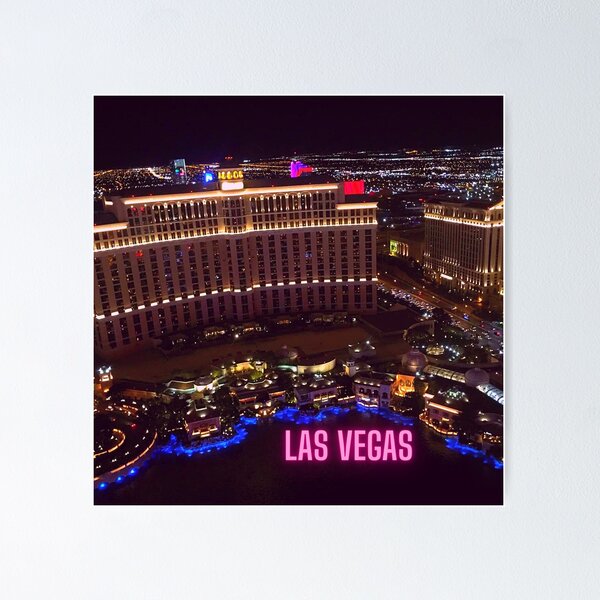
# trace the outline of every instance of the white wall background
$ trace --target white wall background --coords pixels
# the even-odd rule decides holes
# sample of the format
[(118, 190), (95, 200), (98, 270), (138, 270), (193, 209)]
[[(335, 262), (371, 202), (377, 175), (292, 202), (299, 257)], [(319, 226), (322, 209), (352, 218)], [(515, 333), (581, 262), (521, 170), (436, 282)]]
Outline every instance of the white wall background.
[[(256, 598), (598, 598), (598, 349), (598, 135), (599, 10), (596, 1), (316, 1), (208, 2), (185, 0), (24, 2), (2, 3), (0, 18), (0, 216), (2, 415), (0, 420), (2, 596), (7, 598), (148, 599), (171, 597)], [(504, 93), (506, 110), (508, 351), (506, 500), (504, 508), (434, 507), (94, 507), (90, 480), (92, 335), (91, 315), (92, 111), (94, 94), (209, 94), (403, 94)]]

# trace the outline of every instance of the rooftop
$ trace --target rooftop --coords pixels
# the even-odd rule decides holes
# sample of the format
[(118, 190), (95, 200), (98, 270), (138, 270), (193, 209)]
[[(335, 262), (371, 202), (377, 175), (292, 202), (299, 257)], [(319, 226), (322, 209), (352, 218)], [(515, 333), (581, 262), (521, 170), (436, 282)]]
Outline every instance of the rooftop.
[(113, 224), (117, 222), (117, 217), (113, 214), (109, 212), (103, 211), (99, 211), (94, 213), (94, 225), (104, 225)]
[(376, 383), (384, 382), (391, 383), (394, 381), (394, 377), (389, 374), (381, 372), (371, 372), (367, 371), (365, 372), (360, 372), (355, 375), (354, 381), (357, 383), (367, 383), (371, 382)]
[(194, 388), (194, 380), (172, 380), (168, 382), (167, 387), (170, 389), (181, 391), (186, 391)]
[(488, 209), (501, 203), (502, 200), (497, 199), (486, 201), (482, 200), (470, 201), (460, 198), (446, 198), (442, 200), (434, 199), (425, 201), (425, 204), (435, 204), (444, 205), (461, 206), (467, 208)]
[(309, 392), (313, 392), (321, 390), (333, 388), (337, 388), (337, 383), (332, 379), (327, 378), (323, 377), (314, 377), (311, 379), (307, 379), (303, 380), (297, 385), (293, 388), (300, 394)]
[(297, 360), (298, 365), (303, 366), (314, 366), (323, 364), (334, 360), (335, 355), (331, 353), (321, 353), (305, 356), (299, 357)]
[[(171, 194), (178, 194), (193, 193), (215, 191), (219, 190), (218, 181), (205, 184), (201, 182), (182, 184), (170, 184), (158, 186), (133, 188), (128, 188), (109, 192), (109, 196), (122, 197), (133, 197), (156, 196)], [(276, 187), (295, 187), (305, 185), (324, 184), (329, 183), (336, 184), (340, 183), (330, 176), (322, 175), (315, 175), (311, 174), (296, 178), (262, 179), (243, 179), (244, 189)]]
[(136, 390), (159, 393), (163, 390), (165, 386), (161, 384), (155, 384), (142, 381), (129, 380), (125, 379), (116, 380), (111, 387), (111, 394), (117, 394), (126, 390)]
[(208, 406), (202, 401), (196, 400), (190, 410), (186, 413), (184, 418), (186, 423), (189, 424), (207, 419), (215, 418), (219, 416), (218, 411)]
[(414, 241), (423, 241), (424, 237), (424, 227), (417, 227), (419, 228), (405, 229), (400, 230), (394, 229), (386, 229), (385, 231), (389, 233), (391, 240), (398, 239)]

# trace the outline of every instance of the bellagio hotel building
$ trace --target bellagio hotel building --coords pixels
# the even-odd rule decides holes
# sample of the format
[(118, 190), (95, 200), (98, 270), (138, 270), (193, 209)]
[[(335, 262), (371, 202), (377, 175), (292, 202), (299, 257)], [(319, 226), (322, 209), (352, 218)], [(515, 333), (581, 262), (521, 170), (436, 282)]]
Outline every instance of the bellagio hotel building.
[(424, 210), (425, 231), (423, 265), (426, 273), (436, 282), (447, 287), (468, 293), (477, 293), (485, 295), (492, 293), (503, 293), (503, 252), (504, 202), (464, 202), (443, 201), (439, 202), (426, 202)]
[(95, 322), (95, 348), (103, 356), (119, 354), (150, 344), (152, 339), (174, 332), (226, 322), (243, 322), (264, 316), (321, 311), (346, 311), (350, 313), (371, 313), (376, 311), (376, 203), (353, 192), (362, 191), (356, 182), (332, 182), (314, 177), (277, 181), (244, 181), (241, 171), (222, 171), (216, 183), (203, 186), (182, 186), (125, 192), (103, 198), (103, 211), (96, 214), (94, 229)]

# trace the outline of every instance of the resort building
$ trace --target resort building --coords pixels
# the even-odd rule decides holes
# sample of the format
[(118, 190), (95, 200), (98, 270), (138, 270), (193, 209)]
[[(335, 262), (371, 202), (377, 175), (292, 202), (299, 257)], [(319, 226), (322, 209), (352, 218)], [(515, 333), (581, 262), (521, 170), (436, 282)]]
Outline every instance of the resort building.
[(191, 409), (186, 413), (184, 422), (188, 440), (192, 441), (216, 435), (221, 432), (221, 423), (220, 418), (216, 412), (205, 404), (200, 400), (196, 400), (192, 405)]
[(315, 404), (321, 406), (329, 404), (335, 401), (338, 396), (338, 387), (336, 383), (333, 379), (324, 378), (317, 375), (310, 380), (301, 380), (298, 385), (294, 387), (294, 393), (296, 400), (298, 406), (311, 405)]
[(457, 388), (451, 388), (446, 390), (438, 392), (434, 397), (432, 394), (425, 394), (425, 408), (420, 417), (422, 421), (438, 432), (447, 435), (452, 435), (456, 434), (456, 423), (464, 411), (465, 407), (468, 402), (468, 398), (466, 394)]
[(317, 354), (319, 355), (314, 355), (299, 357), (297, 360), (297, 371), (298, 375), (323, 374), (330, 372), (336, 367), (336, 357), (328, 354)]
[(485, 451), (501, 446), (503, 442), (503, 415), (495, 413), (480, 413), (477, 419), (474, 434), (475, 441), (479, 444), (481, 448)]
[(172, 395), (190, 395), (196, 392), (195, 382), (193, 379), (189, 380), (184, 380), (174, 379), (169, 381), (166, 385), (166, 393)]
[(422, 262), (424, 250), (424, 229), (421, 227), (411, 229), (399, 230), (387, 228), (378, 232), (378, 245), (379, 253), (385, 256), (389, 256), (400, 257), (413, 260), (419, 263)]
[(357, 402), (366, 406), (375, 406), (379, 407), (388, 406), (392, 392), (392, 386), (394, 382), (394, 377), (388, 373), (368, 372), (361, 372), (356, 375), (353, 382), (353, 388)]
[(164, 385), (151, 383), (142, 381), (136, 381), (124, 379), (119, 379), (110, 387), (110, 395), (112, 399), (123, 398), (128, 400), (143, 401), (160, 399), (166, 391)]
[(103, 211), (95, 214), (94, 237), (95, 317), (95, 350), (102, 356), (124, 353), (150, 344), (153, 339), (193, 327), (205, 327), (207, 337), (219, 337), (222, 322), (249, 322), (266, 315), (321, 312), (374, 313), (376, 309), (376, 204), (366, 196), (353, 194), (359, 187), (315, 176), (279, 181), (245, 181), (241, 170), (221, 171), (213, 183), (129, 190), (103, 198)]
[(102, 365), (96, 369), (95, 373), (94, 382), (94, 391), (100, 394), (106, 394), (110, 389), (112, 385), (113, 380), (112, 367), (108, 365)]
[(257, 381), (242, 379), (231, 387), (240, 403), (240, 409), (244, 411), (258, 411), (262, 409), (275, 407), (276, 403), (284, 400), (286, 393), (277, 380), (276, 373), (271, 373), (262, 379)]
[(425, 203), (424, 211), (425, 233), (423, 264), (426, 273), (434, 281), (449, 288), (468, 293), (503, 293), (503, 251), (504, 203), (438, 201)]
[(453, 407), (431, 401), (427, 401), (423, 420), (434, 429), (445, 434), (449, 434), (455, 431), (455, 421), (460, 416), (461, 411)]
[(395, 374), (367, 371), (356, 374), (353, 381), (353, 388), (357, 402), (366, 406), (389, 407), (391, 399), (395, 396), (405, 396), (407, 392), (414, 392), (414, 375), (406, 373), (399, 373)]

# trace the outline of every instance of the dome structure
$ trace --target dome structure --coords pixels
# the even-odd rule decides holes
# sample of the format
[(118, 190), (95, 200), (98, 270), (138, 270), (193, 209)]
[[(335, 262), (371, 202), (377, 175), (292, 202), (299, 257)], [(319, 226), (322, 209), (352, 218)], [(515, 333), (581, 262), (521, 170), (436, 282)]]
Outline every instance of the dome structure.
[(415, 349), (411, 349), (409, 352), (405, 353), (402, 357), (402, 367), (412, 372), (416, 372), (424, 367), (427, 363), (427, 359), (425, 355), (421, 352)]
[(487, 372), (479, 368), (475, 368), (468, 370), (465, 374), (465, 384), (470, 387), (479, 387), (477, 386), (488, 384), (490, 380)]
[(214, 378), (210, 375), (204, 375), (206, 376), (201, 376), (197, 378), (194, 382), (194, 387), (197, 392), (202, 392), (205, 390), (212, 389), (214, 385)]
[(279, 354), (283, 357), (289, 360), (295, 360), (298, 358), (299, 354), (298, 350), (292, 347), (287, 347), (289, 346), (285, 345), (281, 347)]

